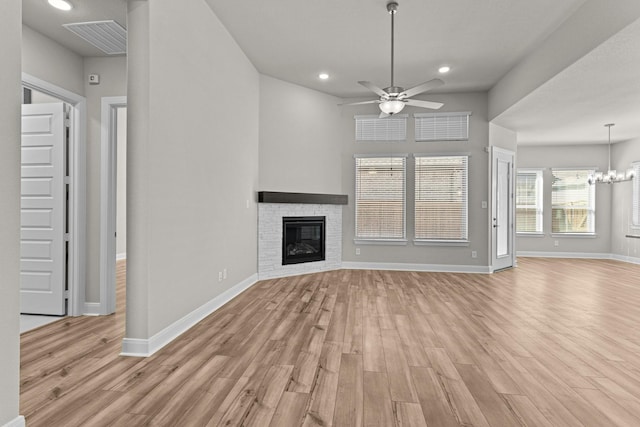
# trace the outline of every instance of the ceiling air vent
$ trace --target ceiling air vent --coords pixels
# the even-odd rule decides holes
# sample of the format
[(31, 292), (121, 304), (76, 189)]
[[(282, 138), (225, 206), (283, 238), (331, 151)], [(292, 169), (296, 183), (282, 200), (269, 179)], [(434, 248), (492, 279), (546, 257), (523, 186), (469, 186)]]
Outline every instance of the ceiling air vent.
[(106, 53), (111, 55), (116, 54), (122, 54), (126, 53), (126, 48), (127, 30), (113, 20), (108, 20), (104, 21), (99, 21), (78, 23), (64, 24), (63, 26), (91, 44)]

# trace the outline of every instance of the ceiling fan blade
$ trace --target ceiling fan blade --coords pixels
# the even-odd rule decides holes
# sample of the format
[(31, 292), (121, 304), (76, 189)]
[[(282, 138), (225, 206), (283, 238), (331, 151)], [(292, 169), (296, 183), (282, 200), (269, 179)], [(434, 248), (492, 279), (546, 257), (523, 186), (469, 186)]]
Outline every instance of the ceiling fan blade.
[(437, 79), (433, 79), (414, 87), (407, 90), (400, 94), (400, 97), (405, 98), (409, 98), (418, 94), (431, 90), (444, 84), (443, 80)]
[(391, 116), (390, 114), (383, 112), (381, 112), (379, 116), (379, 118), (386, 118)]
[(367, 88), (378, 95), (382, 97), (387, 97), (388, 95), (384, 90), (367, 81), (358, 81), (358, 83)]
[(428, 101), (418, 100), (414, 100), (408, 99), (410, 100), (405, 100), (406, 104), (410, 106), (412, 106), (431, 109), (437, 109), (441, 108), (444, 104), (443, 103)]
[(357, 102), (350, 103), (338, 104), (339, 106), (358, 105), (366, 104), (379, 103), (380, 101), (376, 99), (377, 100), (372, 100)]

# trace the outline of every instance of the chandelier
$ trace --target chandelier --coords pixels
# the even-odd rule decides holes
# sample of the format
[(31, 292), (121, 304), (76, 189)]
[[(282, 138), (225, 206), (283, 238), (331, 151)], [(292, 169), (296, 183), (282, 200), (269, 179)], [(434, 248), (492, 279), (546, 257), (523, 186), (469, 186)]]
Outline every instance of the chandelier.
[(589, 185), (593, 185), (597, 183), (604, 183), (608, 184), (627, 181), (631, 180), (634, 176), (634, 172), (633, 169), (629, 169), (625, 172), (617, 173), (617, 171), (611, 169), (611, 127), (616, 124), (611, 123), (603, 125), (608, 128), (608, 151), (609, 149), (608, 158), (608, 170), (606, 174), (600, 172), (590, 173), (587, 180)]

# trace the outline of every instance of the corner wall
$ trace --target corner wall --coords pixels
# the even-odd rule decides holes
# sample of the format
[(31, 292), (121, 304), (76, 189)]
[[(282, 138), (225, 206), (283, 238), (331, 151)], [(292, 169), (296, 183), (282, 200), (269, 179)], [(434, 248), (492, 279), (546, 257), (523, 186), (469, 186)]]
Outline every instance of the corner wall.
[[(552, 168), (574, 168), (596, 167), (600, 170), (607, 170), (607, 145), (527, 146), (518, 146), (517, 159), (517, 168), (544, 168), (543, 175), (543, 237), (537, 237), (517, 235), (516, 240), (516, 248), (518, 253), (535, 252), (542, 254), (581, 254), (585, 256), (597, 256), (611, 253), (611, 238), (609, 230), (611, 221), (611, 186), (599, 184), (596, 188), (596, 223), (595, 227), (596, 237), (551, 237), (551, 212)], [(553, 245), (558, 240), (558, 246)]]
[(342, 135), (336, 125), (340, 120), (340, 99), (326, 94), (267, 76), (260, 75), (260, 171), (259, 180), (260, 190), (269, 191), (340, 194), (342, 185), (340, 161), (343, 148)]
[[(633, 181), (628, 181), (612, 185), (611, 212), (611, 252), (617, 257), (635, 262), (640, 262), (640, 239), (624, 237), (628, 234), (635, 235), (640, 235), (640, 229), (632, 227), (632, 201)], [(617, 143), (612, 145), (612, 168), (622, 171), (630, 167), (631, 163), (640, 161), (640, 138), (628, 141)]]
[(19, 294), (20, 202), (20, 137), (21, 115), (20, 111), (21, 93), (21, 0), (2, 0), (0, 4), (0, 50), (2, 54), (0, 65), (0, 121), (0, 203), (0, 340), (0, 364), (2, 371), (0, 378), (0, 424), (24, 425), (24, 421), (19, 415), (19, 385), (20, 363), (19, 322)]
[[(441, 111), (471, 111), (469, 135), (469, 140), (465, 142), (456, 141), (446, 142), (415, 142), (413, 113), (421, 113), (429, 110), (407, 107), (404, 112), (410, 114), (407, 124), (407, 141), (398, 143), (372, 142), (355, 142), (355, 130), (354, 115), (380, 113), (376, 105), (346, 106), (342, 108), (339, 126), (343, 145), (342, 170), (343, 192), (349, 195), (349, 204), (343, 208), (343, 261), (368, 264), (375, 263), (409, 264), (440, 267), (456, 270), (488, 271), (489, 259), (488, 209), (482, 209), (482, 201), (489, 201), (488, 156), (484, 148), (489, 146), (489, 124), (487, 118), (487, 92), (479, 93), (434, 94), (427, 96), (429, 100), (445, 103)], [(413, 161), (409, 157), (407, 162), (406, 205), (406, 234), (408, 242), (406, 246), (366, 245), (358, 245), (354, 244), (355, 232), (355, 167), (354, 154), (384, 154), (396, 153), (456, 153), (469, 154), (469, 187), (468, 191), (469, 227), (469, 238), (470, 242), (468, 246), (415, 246), (412, 242), (414, 235), (413, 191), (414, 187)], [(477, 258), (471, 258), (472, 251), (477, 251)], [(360, 255), (355, 254), (356, 245), (360, 250)]]
[[(155, 336), (179, 323), (181, 319), (240, 283), (255, 280), (257, 269), (257, 207), (255, 201), (258, 179), (259, 74), (204, 0), (184, 2), (154, 2), (131, 0), (128, 4), (129, 40), (127, 166), (128, 189), (127, 194), (127, 322), (125, 343), (140, 340), (147, 343)], [(226, 268), (229, 277), (219, 283), (217, 274)]]

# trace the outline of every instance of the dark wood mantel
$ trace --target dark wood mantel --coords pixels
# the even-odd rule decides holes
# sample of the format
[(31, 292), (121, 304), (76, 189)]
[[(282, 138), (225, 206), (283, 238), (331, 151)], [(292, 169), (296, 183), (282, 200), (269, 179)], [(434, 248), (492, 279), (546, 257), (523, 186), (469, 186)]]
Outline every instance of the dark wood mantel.
[(274, 203), (323, 204), (346, 205), (348, 202), (348, 195), (332, 194), (300, 193), (280, 192), (260, 191), (258, 194), (258, 203)]

